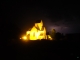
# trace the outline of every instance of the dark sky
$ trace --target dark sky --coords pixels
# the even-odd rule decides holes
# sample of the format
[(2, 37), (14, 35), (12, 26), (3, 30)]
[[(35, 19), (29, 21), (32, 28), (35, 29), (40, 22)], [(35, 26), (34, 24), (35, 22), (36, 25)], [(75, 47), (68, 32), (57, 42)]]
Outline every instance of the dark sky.
[(36, 20), (42, 19), (44, 23), (44, 24), (49, 32), (52, 28), (55, 28), (57, 32), (67, 33), (80, 32), (80, 20), (79, 22), (80, 18), (80, 14), (79, 1), (57, 1), (59, 0), (53, 1), (48, 0), (50, 1), (45, 1), (41, 0), (43, 1), (39, 0), (41, 1), (37, 0), (39, 1), (29, 0), (30, 1), (26, 0), (28, 1), (2, 1), (1, 4), (1, 17), (0, 21), (1, 19), (1, 24), (6, 22), (6, 23), (10, 24), (8, 23), (15, 23), (18, 27), (24, 31), (28, 30), (29, 28), (33, 26)]

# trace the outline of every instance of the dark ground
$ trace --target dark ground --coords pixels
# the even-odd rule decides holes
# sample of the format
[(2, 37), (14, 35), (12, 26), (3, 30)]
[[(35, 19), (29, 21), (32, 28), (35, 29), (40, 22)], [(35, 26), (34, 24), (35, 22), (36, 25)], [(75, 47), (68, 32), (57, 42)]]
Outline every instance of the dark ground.
[(80, 48), (79, 50), (80, 45), (79, 47), (80, 44), (78, 39), (78, 42), (77, 40), (71, 41), (67, 40), (63, 41), (65, 40), (59, 41), (44, 41), (46, 40), (40, 41), (29, 41), (25, 42), (18, 40), (15, 41), (14, 39), (13, 41), (6, 43), (5, 41), (3, 45), (3, 43), (1, 43), (0, 51), (1, 49), (0, 53), (1, 51), (0, 55), (1, 54), (0, 58), (1, 56), (0, 60), (6, 59), (4, 60), (8, 59), (13, 60), (30, 60), (28, 59), (33, 60), (47, 60), (45, 59), (50, 60), (58, 60), (63, 59), (61, 60), (75, 59), (76, 60), (80, 58), (80, 53), (79, 55)]

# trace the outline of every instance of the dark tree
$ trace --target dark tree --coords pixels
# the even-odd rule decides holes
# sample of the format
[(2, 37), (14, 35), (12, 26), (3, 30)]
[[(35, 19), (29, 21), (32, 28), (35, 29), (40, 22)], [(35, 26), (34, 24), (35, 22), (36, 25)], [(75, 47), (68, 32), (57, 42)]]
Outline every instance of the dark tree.
[(50, 34), (53, 39), (55, 40), (56, 30), (54, 29), (52, 29), (51, 34)]
[(62, 34), (58, 32), (56, 34), (56, 40), (60, 40), (62, 36)]

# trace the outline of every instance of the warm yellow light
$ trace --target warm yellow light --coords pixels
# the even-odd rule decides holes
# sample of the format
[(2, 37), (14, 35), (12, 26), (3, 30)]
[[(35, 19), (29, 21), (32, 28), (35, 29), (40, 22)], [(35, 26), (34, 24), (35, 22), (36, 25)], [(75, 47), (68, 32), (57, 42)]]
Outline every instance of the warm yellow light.
[(21, 39), (21, 38), (20, 37), (20, 39)]
[(51, 41), (52, 39), (50, 35), (49, 34), (48, 37)]
[(23, 36), (22, 39), (27, 40), (27, 37), (25, 36)]
[(36, 40), (47, 39), (52, 40), (51, 36), (49, 35), (48, 37), (46, 34), (46, 29), (43, 25), (42, 19), (41, 22), (37, 23), (35, 23), (35, 25), (30, 29), (32, 30), (26, 31), (26, 36), (23, 36), (22, 39), (25, 40)]

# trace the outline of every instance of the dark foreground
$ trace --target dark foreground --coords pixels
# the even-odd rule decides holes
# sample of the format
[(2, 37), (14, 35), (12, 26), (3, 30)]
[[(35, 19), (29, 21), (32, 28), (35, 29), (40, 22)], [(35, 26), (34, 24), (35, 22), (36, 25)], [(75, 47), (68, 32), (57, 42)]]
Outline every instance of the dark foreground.
[(47, 60), (45, 59), (50, 60), (58, 60), (63, 59), (61, 60), (75, 59), (76, 60), (80, 58), (79, 53), (80, 49), (78, 48), (80, 47), (79, 44), (80, 46), (79, 41), (63, 41), (65, 40), (61, 41), (48, 41), (42, 40), (44, 41), (29, 41), (25, 42), (21, 41), (15, 41), (9, 42), (5, 43), (7, 42), (1, 43), (1, 46), (0, 51), (1, 49), (0, 54), (0, 58), (1, 56), (0, 60), (4, 60), (2, 59), (8, 60), (6, 59), (15, 60), (30, 60), (28, 59), (33, 60)]

